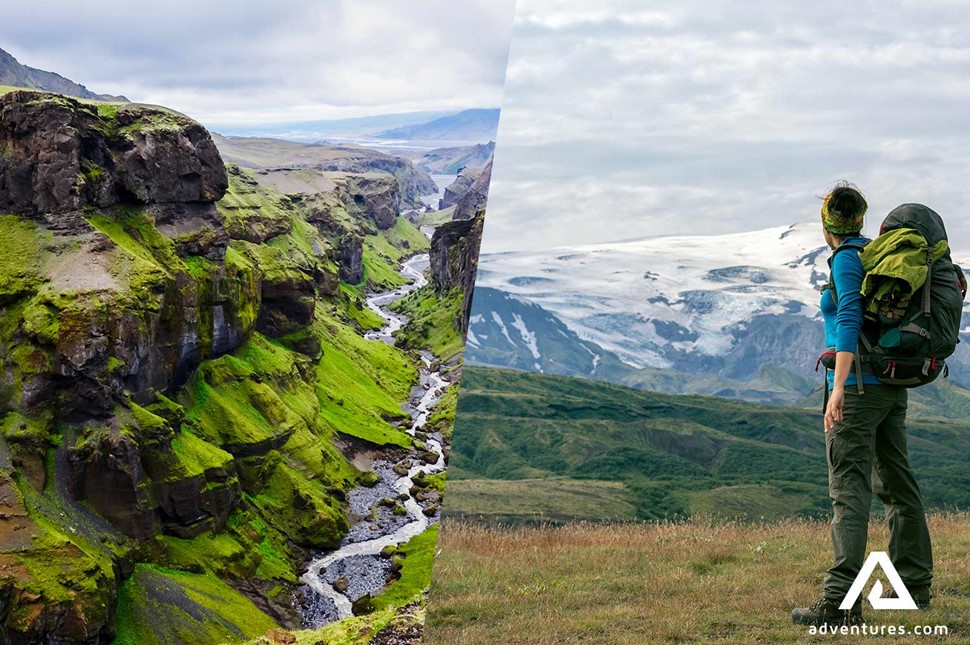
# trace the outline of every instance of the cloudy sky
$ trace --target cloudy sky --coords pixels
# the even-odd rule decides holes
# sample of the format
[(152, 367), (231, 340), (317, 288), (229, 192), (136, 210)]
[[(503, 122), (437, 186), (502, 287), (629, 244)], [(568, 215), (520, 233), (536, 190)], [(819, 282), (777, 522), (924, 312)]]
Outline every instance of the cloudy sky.
[(168, 105), (209, 124), (254, 124), (337, 118), (397, 112), (500, 106), (515, 0), (417, 0), (296, 0), (220, 2), (215, 0), (92, 0), (35, 0), (6, 4), (0, 24), (0, 45), (24, 64), (57, 72), (100, 93), (123, 94), (133, 100)]
[(955, 246), (970, 250), (970, 196), (967, 191), (970, 162), (970, 17), (964, 3), (947, 0), (860, 2), (801, 2), (706, 0), (605, 0), (595, 6), (580, 0), (518, 0), (483, 251), (502, 251), (670, 234), (735, 232), (818, 218), (819, 197), (839, 178), (855, 181), (869, 197), (872, 229), (890, 208), (905, 201), (922, 201), (945, 216)]

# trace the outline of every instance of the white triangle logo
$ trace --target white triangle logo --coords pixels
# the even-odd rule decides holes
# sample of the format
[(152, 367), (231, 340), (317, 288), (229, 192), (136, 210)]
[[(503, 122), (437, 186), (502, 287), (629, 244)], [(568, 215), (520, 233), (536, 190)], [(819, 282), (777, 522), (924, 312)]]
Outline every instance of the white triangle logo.
[(851, 586), (839, 608), (843, 610), (850, 610), (863, 591), (866, 584), (874, 572), (877, 565), (881, 567), (896, 593), (896, 598), (882, 598), (883, 587), (881, 581), (876, 580), (867, 598), (875, 610), (916, 610), (917, 606), (892, 563), (887, 553), (874, 551), (870, 553), (859, 574)]

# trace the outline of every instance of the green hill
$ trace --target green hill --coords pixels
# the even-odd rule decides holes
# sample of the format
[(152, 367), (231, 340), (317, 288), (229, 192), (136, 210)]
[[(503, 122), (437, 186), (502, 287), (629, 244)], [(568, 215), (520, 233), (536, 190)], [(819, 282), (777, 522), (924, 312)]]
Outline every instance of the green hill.
[[(571, 519), (643, 519), (709, 514), (750, 519), (823, 515), (829, 507), (821, 414), (817, 411), (759, 405), (711, 397), (663, 395), (589, 380), (466, 366), (458, 411), (449, 480), (448, 514), (506, 522), (561, 521)], [(909, 452), (929, 508), (970, 508), (970, 476), (966, 475), (970, 452), (970, 422), (924, 418), (911, 420)], [(546, 479), (529, 505), (521, 503), (522, 480)], [(569, 492), (560, 498), (549, 491), (558, 485)], [(577, 494), (585, 481), (588, 495)]]

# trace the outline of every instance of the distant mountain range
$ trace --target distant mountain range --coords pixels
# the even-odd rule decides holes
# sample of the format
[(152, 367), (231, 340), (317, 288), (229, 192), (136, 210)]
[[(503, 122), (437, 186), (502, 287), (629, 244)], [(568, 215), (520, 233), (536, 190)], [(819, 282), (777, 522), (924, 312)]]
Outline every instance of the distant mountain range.
[(274, 124), (239, 125), (211, 124), (213, 129), (227, 136), (270, 137), (309, 142), (317, 141), (331, 137), (357, 137), (374, 136), (386, 129), (426, 123), (437, 118), (451, 115), (455, 112), (437, 110), (386, 114), (338, 119), (330, 119)]
[(46, 71), (23, 65), (9, 53), (0, 48), (0, 85), (41, 90), (89, 100), (121, 101), (128, 102), (124, 96), (115, 96), (95, 93), (89, 90), (84, 86), (53, 72)]
[(482, 143), (494, 140), (497, 132), (500, 109), (468, 109), (452, 115), (442, 117), (420, 124), (395, 128), (379, 132), (376, 136), (380, 138), (414, 141), (424, 140), (441, 141), (464, 141), (470, 143)]
[[(389, 141), (440, 143), (449, 147), (436, 151), (448, 156), (475, 154), (456, 149), (480, 144), (485, 145), (496, 138), (499, 109), (469, 109), (462, 111), (424, 111), (376, 115), (350, 118), (273, 124), (240, 125), (210, 124), (210, 129), (230, 137), (269, 137), (311, 143), (324, 141), (351, 142), (387, 148), (394, 147)], [(427, 152), (430, 146), (425, 146), (425, 151), (415, 151), (414, 160)], [(442, 174), (452, 174), (452, 170), (444, 170)], [(393, 151), (399, 155), (408, 151)], [(431, 171), (438, 174), (438, 168)]]
[[(468, 360), (476, 364), (586, 377), (674, 393), (699, 393), (777, 404), (803, 403), (822, 382), (814, 367), (824, 344), (817, 287), (827, 281), (826, 249), (820, 245), (821, 235), (817, 224), (800, 224), (740, 234), (665, 238), (572, 247), (539, 252), (490, 254), (481, 258), (468, 345)], [(970, 345), (963, 344), (952, 361), (951, 382), (970, 386)], [(930, 396), (925, 387), (915, 398)]]

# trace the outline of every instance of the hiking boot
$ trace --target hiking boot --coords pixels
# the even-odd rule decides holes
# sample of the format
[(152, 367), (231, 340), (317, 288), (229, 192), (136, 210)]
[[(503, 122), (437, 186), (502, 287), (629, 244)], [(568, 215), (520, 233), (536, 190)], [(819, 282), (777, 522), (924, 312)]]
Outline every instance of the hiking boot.
[[(911, 596), (916, 604), (918, 609), (923, 610), (927, 610), (931, 608), (931, 599), (932, 595), (930, 585), (920, 586), (922, 587), (907, 588)], [(889, 593), (885, 596), (888, 598), (897, 598), (898, 596), (895, 589), (891, 589)]]
[(807, 608), (797, 608), (792, 610), (791, 615), (792, 621), (797, 624), (821, 627), (824, 624), (832, 626), (850, 625), (860, 625), (864, 622), (861, 609), (861, 603), (856, 605), (850, 610), (839, 610), (839, 603), (829, 601), (823, 597)]

